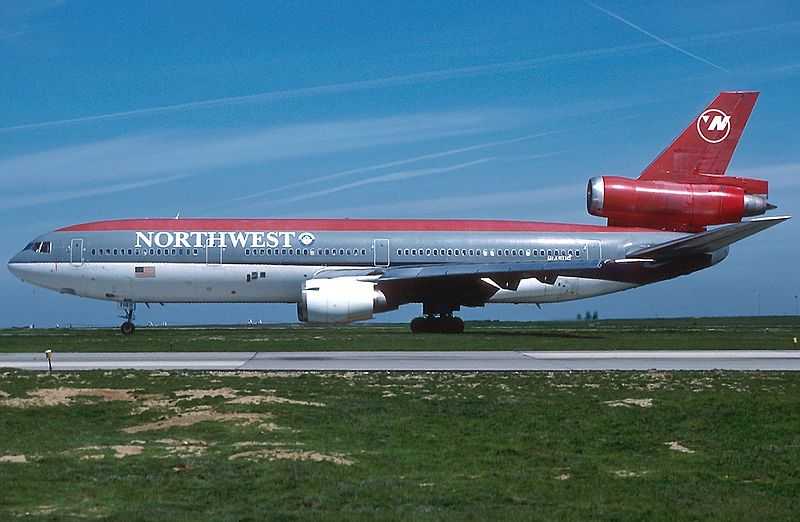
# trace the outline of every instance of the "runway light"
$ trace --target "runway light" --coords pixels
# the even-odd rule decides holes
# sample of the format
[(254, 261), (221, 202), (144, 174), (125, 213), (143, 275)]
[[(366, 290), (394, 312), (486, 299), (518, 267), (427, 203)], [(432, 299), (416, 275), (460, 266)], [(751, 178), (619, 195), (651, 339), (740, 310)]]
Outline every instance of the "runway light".
[(50, 349), (48, 349), (44, 352), (48, 361), (49, 372), (52, 372), (52, 365), (51, 361), (52, 355), (52, 350)]
[(793, 340), (794, 348), (797, 349), (798, 340), (797, 337), (793, 337)]

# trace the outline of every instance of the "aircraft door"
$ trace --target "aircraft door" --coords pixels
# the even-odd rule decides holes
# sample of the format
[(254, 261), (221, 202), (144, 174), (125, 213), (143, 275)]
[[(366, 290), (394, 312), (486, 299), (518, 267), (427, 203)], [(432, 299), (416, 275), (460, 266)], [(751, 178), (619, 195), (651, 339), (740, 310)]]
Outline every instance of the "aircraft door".
[(218, 246), (206, 246), (206, 265), (221, 265), (223, 258), (224, 247)]
[(600, 241), (596, 240), (590, 240), (585, 242), (584, 249), (584, 255), (586, 260), (595, 260), (599, 261), (602, 260), (602, 256), (601, 245)]
[(374, 253), (374, 266), (383, 266), (385, 267), (390, 265), (390, 256), (389, 239), (374, 239), (374, 243), (373, 247)]
[(72, 239), (70, 245), (70, 261), (71, 265), (77, 267), (82, 265), (84, 261), (83, 252), (83, 239)]

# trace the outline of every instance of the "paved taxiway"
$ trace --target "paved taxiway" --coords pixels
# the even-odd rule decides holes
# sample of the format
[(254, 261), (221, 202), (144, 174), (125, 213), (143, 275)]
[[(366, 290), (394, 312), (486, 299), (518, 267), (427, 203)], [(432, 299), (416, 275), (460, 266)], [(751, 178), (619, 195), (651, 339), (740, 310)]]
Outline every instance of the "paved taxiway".
[[(599, 370), (785, 370), (800, 371), (800, 351), (666, 351), (558, 351), (536, 352), (519, 351), (465, 352), (156, 352), (134, 353), (53, 353), (53, 370), (137, 369), (146, 370), (289, 370), (312, 371), (537, 371)], [(49, 368), (44, 353), (0, 353), (0, 367), (44, 371)]]

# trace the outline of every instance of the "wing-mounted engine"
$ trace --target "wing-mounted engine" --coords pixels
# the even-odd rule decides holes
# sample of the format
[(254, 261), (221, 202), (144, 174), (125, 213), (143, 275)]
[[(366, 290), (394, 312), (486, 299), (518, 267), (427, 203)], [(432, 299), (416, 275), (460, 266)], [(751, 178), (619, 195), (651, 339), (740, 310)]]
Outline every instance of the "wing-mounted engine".
[(717, 183), (685, 183), (665, 181), (635, 180), (618, 177), (598, 177), (590, 179), (587, 190), (587, 206), (589, 214), (608, 218), (608, 226), (640, 227), (683, 232), (697, 232), (705, 230), (706, 226), (738, 222), (744, 217), (761, 215), (775, 207), (767, 202), (768, 181), (720, 176)]
[(387, 304), (385, 295), (376, 288), (375, 282), (363, 281), (353, 277), (339, 277), (328, 279), (310, 279), (305, 282), (301, 300), (298, 304), (298, 319), (303, 322), (330, 324), (343, 323), (371, 319), (375, 313), (390, 309)]

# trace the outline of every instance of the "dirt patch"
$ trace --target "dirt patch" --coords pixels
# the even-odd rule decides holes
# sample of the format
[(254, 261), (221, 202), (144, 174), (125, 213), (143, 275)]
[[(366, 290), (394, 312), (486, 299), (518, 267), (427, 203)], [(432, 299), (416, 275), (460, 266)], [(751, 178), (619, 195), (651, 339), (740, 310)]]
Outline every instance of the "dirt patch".
[(220, 396), (227, 399), (236, 398), (236, 391), (227, 387), (225, 388), (202, 390), (183, 390), (174, 392), (174, 396), (182, 398), (178, 400), (194, 400), (209, 397), (218, 397)]
[(0, 405), (5, 406), (23, 408), (63, 405), (69, 405), (77, 398), (89, 397), (96, 398), (106, 401), (121, 401), (132, 402), (144, 398), (153, 398), (159, 396), (147, 395), (138, 396), (128, 389), (94, 388), (62, 388), (46, 389), (29, 390), (27, 398), (6, 398), (0, 401)]
[(113, 457), (119, 459), (134, 455), (141, 455), (144, 446), (136, 444), (129, 444), (127, 445), (96, 445), (81, 447), (74, 450), (69, 450), (65, 453), (73, 453), (82, 454), (79, 460), (103, 460), (109, 451), (113, 451)]
[(4, 391), (0, 390), (0, 398), (5, 398), (10, 396), (10, 394)]
[(690, 454), (695, 453), (695, 451), (688, 448), (675, 441), (671, 441), (663, 443), (670, 448), (668, 449), (680, 452)]
[(214, 443), (208, 443), (204, 441), (193, 439), (185, 439), (181, 440), (169, 439), (160, 439), (155, 441), (155, 443), (163, 445), (165, 450), (171, 454), (184, 455), (189, 455), (198, 456), (203, 454), (209, 446), (214, 445)]
[(202, 422), (224, 422), (233, 421), (243, 426), (258, 423), (261, 429), (270, 430), (276, 430), (281, 428), (270, 422), (263, 421), (271, 416), (264, 413), (241, 413), (237, 412), (229, 413), (222, 413), (210, 410), (202, 410), (177, 415), (173, 417), (159, 421), (125, 428), (121, 431), (128, 433), (137, 433), (149, 431), (162, 430), (178, 427), (190, 426)]
[(4, 455), (0, 456), (0, 463), (6, 462), (9, 463), (28, 463), (27, 457), (23, 454), (18, 455)]
[(255, 404), (269, 403), (276, 404), (288, 404), (306, 406), (325, 407), (323, 403), (290, 399), (272, 395), (268, 395), (264, 396), (246, 396), (240, 397), (227, 401), (228, 404), (246, 404), (250, 405)]
[(640, 476), (640, 474), (636, 472), (627, 470), (616, 470), (612, 472), (613, 474), (619, 477), (626, 478), (636, 477)]
[(248, 451), (231, 455), (228, 460), (246, 459), (249, 460), (268, 460), (272, 461), (277, 460), (310, 461), (317, 462), (330, 462), (341, 465), (352, 465), (355, 461), (351, 460), (340, 454), (324, 454), (319, 452), (296, 450), (292, 451), (280, 448), (263, 449)]
[(611, 407), (626, 407), (637, 406), (643, 408), (649, 408), (653, 406), (653, 399), (648, 398), (642, 399), (625, 398), (627, 399), (612, 401), (605, 401), (605, 405), (606, 404)]

